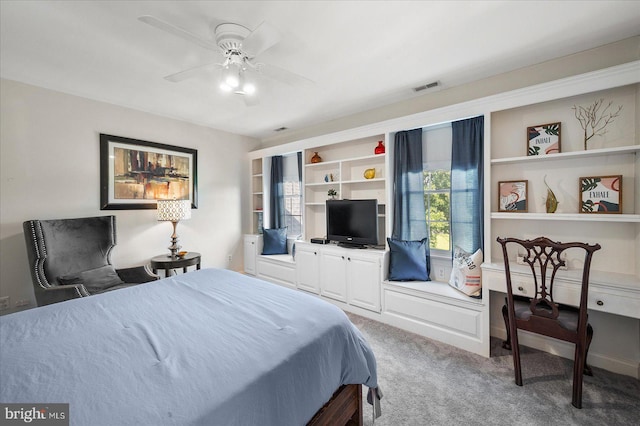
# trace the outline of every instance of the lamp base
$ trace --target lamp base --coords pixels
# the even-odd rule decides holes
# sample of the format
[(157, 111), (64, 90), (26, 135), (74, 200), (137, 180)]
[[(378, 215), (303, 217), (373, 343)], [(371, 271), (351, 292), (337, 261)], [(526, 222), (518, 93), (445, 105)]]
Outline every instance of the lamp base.
[(171, 244), (168, 248), (170, 251), (170, 255), (171, 259), (178, 259), (178, 252), (181, 247), (178, 243), (178, 237), (176, 231), (178, 221), (172, 221), (173, 227), (173, 233), (171, 237)]
[(171, 241), (172, 243), (168, 248), (170, 252), (169, 256), (173, 259), (177, 259), (178, 257), (178, 253), (181, 247), (181, 246), (177, 244), (178, 240), (177, 237), (175, 238), (172, 237)]

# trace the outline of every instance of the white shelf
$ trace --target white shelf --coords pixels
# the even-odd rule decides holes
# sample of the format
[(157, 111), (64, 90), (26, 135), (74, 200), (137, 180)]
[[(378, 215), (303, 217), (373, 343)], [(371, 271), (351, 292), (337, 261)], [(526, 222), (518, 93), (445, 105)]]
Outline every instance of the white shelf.
[(578, 158), (584, 158), (609, 155), (619, 155), (640, 152), (640, 145), (633, 145), (621, 147), (609, 148), (570, 152), (538, 156), (527, 156), (491, 159), (491, 165), (498, 165), (542, 161), (544, 162), (558, 160), (564, 160)]
[(371, 179), (361, 179), (353, 180), (341, 181), (341, 183), (346, 184), (360, 183), (377, 182), (384, 182), (385, 180), (385, 178), (373, 178)]
[(383, 159), (379, 162), (383, 162), (386, 154), (376, 154), (364, 156), (356, 157), (352, 157), (339, 160), (322, 161), (317, 163), (311, 163), (304, 166), (310, 168), (335, 165), (339, 165), (341, 163), (350, 163), (364, 161), (369, 161), (373, 159), (379, 159), (377, 158)]
[(341, 182), (339, 181), (329, 181), (331, 182), (327, 182), (309, 183), (305, 184), (305, 187), (317, 187), (324, 186), (337, 185)]
[(339, 166), (339, 164), (343, 161), (341, 160), (336, 160), (326, 161), (322, 161), (317, 163), (310, 163), (305, 165), (305, 167), (310, 168), (324, 168), (324, 166)]
[(602, 222), (636, 223), (640, 223), (640, 215), (632, 214), (589, 214), (567, 213), (525, 213), (491, 212), (491, 219), (533, 220), (566, 221)]

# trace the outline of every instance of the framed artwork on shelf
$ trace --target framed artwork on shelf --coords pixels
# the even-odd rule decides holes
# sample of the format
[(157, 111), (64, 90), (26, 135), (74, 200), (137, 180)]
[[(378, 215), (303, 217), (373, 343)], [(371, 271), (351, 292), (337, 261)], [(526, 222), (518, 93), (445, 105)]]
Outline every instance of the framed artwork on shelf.
[(528, 180), (518, 180), (516, 181), (502, 181), (498, 182), (499, 190), (498, 192), (499, 196), (499, 201), (498, 212), (528, 212)]
[(100, 134), (100, 172), (101, 210), (156, 209), (158, 199), (190, 200), (192, 208), (197, 208), (197, 150), (176, 146), (104, 134)]
[(622, 214), (622, 175), (613, 175), (611, 176), (603, 176), (579, 177), (580, 202), (580, 213), (595, 214)]
[(561, 153), (561, 122), (552, 123), (527, 127), (527, 156), (540, 156)]

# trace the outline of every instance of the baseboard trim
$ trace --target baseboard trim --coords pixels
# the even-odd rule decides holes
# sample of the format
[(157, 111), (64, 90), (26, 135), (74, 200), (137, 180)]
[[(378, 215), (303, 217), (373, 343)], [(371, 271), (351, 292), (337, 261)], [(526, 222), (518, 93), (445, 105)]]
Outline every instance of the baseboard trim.
[[(569, 359), (573, 359), (574, 355), (574, 345), (570, 343), (561, 341), (525, 331), (519, 330), (519, 336), (520, 344)], [(612, 372), (629, 376), (640, 379), (640, 363), (629, 359), (613, 357), (609, 355), (598, 353), (590, 350), (588, 356), (588, 363), (593, 366), (607, 370)], [(502, 339), (506, 339), (506, 329), (498, 327), (491, 327), (490, 335)]]

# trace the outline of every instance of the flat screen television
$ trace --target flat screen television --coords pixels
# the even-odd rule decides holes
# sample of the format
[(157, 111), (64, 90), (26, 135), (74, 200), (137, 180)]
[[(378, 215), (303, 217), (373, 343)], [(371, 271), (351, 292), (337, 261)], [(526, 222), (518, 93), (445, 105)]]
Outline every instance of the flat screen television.
[(342, 246), (354, 248), (363, 248), (367, 245), (378, 245), (378, 204), (376, 199), (360, 199), (346, 200), (326, 200), (326, 214), (327, 240), (338, 242)]

